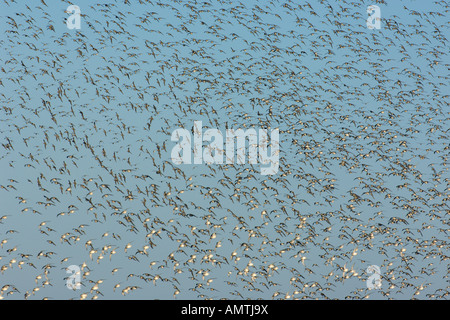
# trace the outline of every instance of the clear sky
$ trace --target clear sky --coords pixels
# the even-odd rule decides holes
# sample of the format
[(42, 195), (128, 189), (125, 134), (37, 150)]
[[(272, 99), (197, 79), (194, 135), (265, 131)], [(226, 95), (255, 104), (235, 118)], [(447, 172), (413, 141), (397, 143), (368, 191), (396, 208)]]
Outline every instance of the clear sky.
[[(76, 1), (82, 13), (80, 30), (66, 28), (68, 1), (20, 2), (5, 1), (0, 4), (1, 45), (0, 122), (1, 135), (0, 172), (0, 243), (1, 287), (9, 284), (18, 290), (5, 289), (0, 296), (9, 299), (72, 299), (87, 298), (130, 299), (353, 298), (434, 298), (448, 291), (448, 140), (449, 121), (448, 96), (448, 4), (443, 1), (285, 1)], [(202, 121), (205, 129), (280, 129), (280, 170), (273, 176), (260, 175), (260, 165), (173, 164), (171, 133), (180, 127), (191, 130), (195, 121)], [(82, 266), (81, 290), (67, 290), (65, 268), (71, 265)], [(367, 290), (368, 266), (379, 265), (383, 281), (381, 290)], [(381, 29), (369, 29), (366, 24), (368, 5), (381, 7)]]

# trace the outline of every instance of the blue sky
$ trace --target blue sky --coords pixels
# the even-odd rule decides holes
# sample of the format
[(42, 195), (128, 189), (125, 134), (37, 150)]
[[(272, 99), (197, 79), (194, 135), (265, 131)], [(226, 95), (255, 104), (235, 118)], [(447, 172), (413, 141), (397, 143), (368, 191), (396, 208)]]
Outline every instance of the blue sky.
[[(178, 287), (177, 299), (304, 298), (388, 297), (410, 299), (421, 285), (420, 299), (446, 288), (447, 273), (448, 187), (448, 13), (444, 2), (427, 1), (353, 2), (271, 2), (256, 1), (232, 2), (107, 2), (77, 1), (82, 13), (81, 30), (69, 30), (65, 23), (67, 2), (1, 3), (1, 64), (0, 111), (2, 151), (0, 155), (0, 198), (2, 205), (1, 240), (7, 239), (0, 251), (0, 264), (7, 266), (0, 277), (0, 285), (12, 284), (20, 291), (4, 298), (18, 299), (38, 288), (29, 298), (77, 299), (86, 292), (86, 298), (133, 299), (172, 299)], [(172, 165), (170, 154), (175, 143), (169, 139), (176, 128), (191, 129), (195, 121), (202, 121), (205, 128), (263, 128), (280, 130), (280, 171), (274, 176), (261, 176), (258, 165)], [(85, 264), (81, 290), (72, 291), (65, 288), (66, 266)], [(383, 277), (383, 289), (368, 291), (365, 284), (369, 265), (380, 265)], [(381, 30), (368, 30), (366, 7), (376, 3), (381, 9)], [(140, 287), (123, 296), (123, 288)], [(100, 280), (99, 294), (92, 287)]]

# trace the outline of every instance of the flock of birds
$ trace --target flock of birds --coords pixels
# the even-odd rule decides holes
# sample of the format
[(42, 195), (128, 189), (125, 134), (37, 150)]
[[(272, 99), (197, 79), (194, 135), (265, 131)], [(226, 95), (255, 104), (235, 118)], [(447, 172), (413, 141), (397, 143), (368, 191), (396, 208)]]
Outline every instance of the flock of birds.
[[(27, 4), (6, 0), (0, 4), (2, 15), (0, 90), (1, 165), (0, 186), (0, 299), (387, 299), (448, 299), (449, 289), (449, 113), (448, 1), (427, 1), (426, 5), (413, 1), (392, 2), (378, 1), (229, 1), (225, 0), (115, 1), (99, 4), (80, 1), (81, 30), (66, 27), (68, 3), (43, 0)], [(258, 164), (208, 164), (174, 165), (171, 160), (171, 133), (178, 128), (191, 129), (197, 119), (207, 128), (278, 128), (280, 132), (280, 164), (278, 174), (261, 176)], [(373, 4), (381, 6), (382, 29), (368, 29), (366, 7)], [(366, 281), (372, 275), (365, 270), (372, 265), (380, 266), (381, 288), (369, 290)], [(69, 289), (65, 283), (79, 278), (80, 287)], [(79, 274), (67, 273), (68, 266), (79, 266)]]

